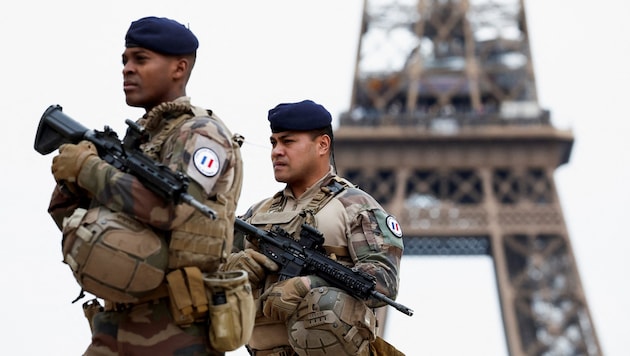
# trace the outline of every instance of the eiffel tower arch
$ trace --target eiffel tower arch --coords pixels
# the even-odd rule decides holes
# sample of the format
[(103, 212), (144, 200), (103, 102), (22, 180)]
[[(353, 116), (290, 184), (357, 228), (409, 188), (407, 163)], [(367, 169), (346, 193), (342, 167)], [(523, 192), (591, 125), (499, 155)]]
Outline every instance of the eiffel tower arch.
[(341, 115), (335, 135), (335, 160), (338, 171), (372, 195), (397, 217), (405, 233), (405, 258), (409, 256), (452, 255), (489, 255), (493, 261), (507, 348), (510, 355), (602, 355), (578, 273), (554, 180), (554, 169), (568, 162), (574, 138), (570, 131), (557, 129), (552, 125), (549, 111), (540, 107), (538, 103), (523, 0), (365, 0), (350, 109)]

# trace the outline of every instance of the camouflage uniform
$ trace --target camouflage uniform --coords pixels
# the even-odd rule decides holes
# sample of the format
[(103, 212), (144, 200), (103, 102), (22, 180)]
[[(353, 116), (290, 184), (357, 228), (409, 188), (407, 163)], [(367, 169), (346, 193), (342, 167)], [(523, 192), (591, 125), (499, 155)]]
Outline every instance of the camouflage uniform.
[[(311, 187), (298, 199), (294, 197), (290, 189), (286, 188), (270, 198), (255, 204), (242, 218), (257, 227), (268, 229), (273, 223), (291, 231), (301, 224), (293, 219), (302, 213), (306, 222), (314, 226), (323, 233), (325, 240), (324, 246), (328, 254), (334, 255), (340, 263), (358, 268), (376, 277), (377, 290), (392, 299), (396, 297), (399, 283), (398, 272), (403, 249), (401, 234), (387, 227), (387, 214), (373, 198), (347, 181), (335, 175), (331, 167), (330, 172)], [(255, 354), (272, 355), (288, 355), (293, 353), (289, 345), (287, 327), (284, 322), (266, 318), (259, 309), (253, 334), (247, 347)], [(235, 245), (244, 248), (257, 248), (236, 231)], [(341, 182), (344, 187), (339, 193), (329, 195), (329, 184), (334, 181)], [(265, 282), (265, 289), (278, 280), (277, 274), (269, 274)], [(384, 302), (369, 300), (365, 303), (371, 308), (383, 306)], [(256, 298), (265, 291), (261, 289), (254, 293)], [(262, 352), (256, 353), (256, 350), (275, 350)], [(312, 201), (321, 200), (322, 195), (325, 199), (319, 203)]]
[[(75, 195), (58, 187), (54, 191), (48, 211), (60, 227), (64, 217), (69, 216), (76, 207), (92, 207), (103, 205), (112, 210), (123, 212), (150, 226), (169, 243), (169, 270), (195, 265), (203, 272), (214, 272), (231, 248), (232, 243), (235, 206), (240, 194), (242, 181), (242, 163), (238, 146), (224, 123), (210, 112), (191, 106), (189, 97), (182, 97), (172, 102), (159, 104), (138, 121), (150, 134), (150, 141), (142, 147), (144, 153), (175, 171), (185, 172), (191, 179), (188, 193), (217, 212), (218, 218), (214, 222), (187, 204), (175, 205), (163, 200), (147, 189), (134, 177), (119, 170), (102, 160), (89, 160), (78, 175), (80, 186), (90, 193), (90, 200), (84, 195)], [(106, 302), (105, 311), (96, 314), (93, 320), (93, 340), (85, 355), (215, 355), (209, 344), (207, 322), (199, 322), (183, 328), (176, 325), (170, 312), (167, 294), (142, 303), (121, 305)], [(215, 165), (221, 167), (215, 172), (203, 172), (194, 153), (209, 148), (214, 152)]]

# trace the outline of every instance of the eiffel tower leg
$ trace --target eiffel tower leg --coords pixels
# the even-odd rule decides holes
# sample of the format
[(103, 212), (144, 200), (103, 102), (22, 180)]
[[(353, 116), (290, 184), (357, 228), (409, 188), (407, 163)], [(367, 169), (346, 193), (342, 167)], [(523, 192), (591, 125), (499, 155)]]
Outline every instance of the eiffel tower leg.
[[(602, 355), (593, 327), (578, 274), (575, 261), (568, 238), (564, 232), (530, 224), (513, 229), (522, 232), (511, 232), (509, 227), (501, 226), (501, 222), (506, 222), (500, 208), (489, 206), (488, 211), (493, 217), (490, 229), (491, 233), (491, 252), (494, 262), (507, 343), (510, 355), (540, 355), (544, 354), (579, 355)], [(488, 185), (486, 192), (492, 192)], [(491, 180), (485, 179), (487, 186)], [(491, 203), (497, 199), (488, 199)]]

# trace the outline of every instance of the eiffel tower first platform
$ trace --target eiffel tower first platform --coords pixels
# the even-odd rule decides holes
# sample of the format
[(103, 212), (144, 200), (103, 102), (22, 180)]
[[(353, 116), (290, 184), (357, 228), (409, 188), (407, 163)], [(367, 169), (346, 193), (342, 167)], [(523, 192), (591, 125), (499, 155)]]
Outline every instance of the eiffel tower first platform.
[(523, 0), (365, 0), (350, 110), (341, 115), (339, 128), (335, 131), (335, 159), (338, 172), (372, 195), (397, 217), (405, 233), (405, 255), (490, 255), (493, 261), (507, 346), (510, 355), (602, 355), (578, 273), (554, 180), (554, 170), (569, 160), (574, 138), (570, 131), (556, 129), (551, 124), (549, 111), (541, 108), (538, 103)]

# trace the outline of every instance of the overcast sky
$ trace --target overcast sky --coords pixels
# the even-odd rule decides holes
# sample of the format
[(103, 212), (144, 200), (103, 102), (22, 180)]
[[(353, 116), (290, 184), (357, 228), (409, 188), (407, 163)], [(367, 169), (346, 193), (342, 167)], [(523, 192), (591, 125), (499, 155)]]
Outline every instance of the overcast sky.
[[(34, 1), (2, 2), (0, 23), (4, 136), (0, 146), (5, 153), (2, 189), (4, 200), (0, 222), (5, 229), (0, 259), (5, 274), (0, 316), (5, 325), (0, 352), (13, 355), (79, 355), (89, 343), (89, 329), (79, 304), (69, 304), (80, 291), (68, 267), (61, 262), (60, 235), (46, 211), (53, 183), (49, 167), (53, 155), (41, 156), (33, 150), (33, 138), (41, 115), (50, 104), (62, 104), (65, 113), (88, 127), (101, 130), (105, 124), (124, 134), (126, 118), (137, 119), (143, 112), (126, 106), (122, 89), (121, 60), (124, 35), (131, 21), (147, 15), (167, 16), (189, 25), (200, 41), (199, 56), (188, 91), (194, 104), (214, 110), (234, 131), (244, 135), (245, 177), (239, 212), (282, 187), (274, 181), (269, 161), (267, 110), (279, 103), (310, 98), (326, 106), (335, 117), (349, 108), (362, 2), (358, 0), (206, 1)], [(557, 170), (556, 181), (583, 285), (600, 342), (606, 356), (630, 355), (627, 324), (630, 319), (630, 287), (628, 282), (630, 238), (627, 228), (630, 173), (627, 156), (630, 151), (627, 88), (630, 78), (630, 46), (627, 16), (630, 6), (625, 0), (584, 1), (580, 0), (531, 0), (526, 3), (540, 105), (551, 110), (554, 126), (573, 130), (576, 139), (570, 162)], [(417, 258), (403, 261), (400, 302), (417, 311), (412, 318), (392, 319), (385, 336), (408, 355), (500, 355), (506, 353), (490, 258)]]

